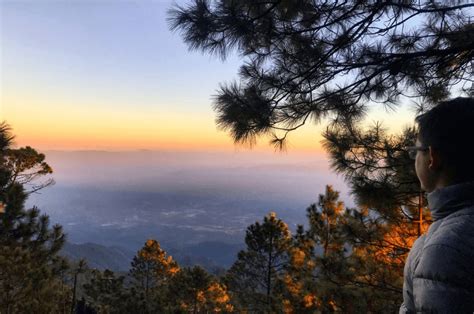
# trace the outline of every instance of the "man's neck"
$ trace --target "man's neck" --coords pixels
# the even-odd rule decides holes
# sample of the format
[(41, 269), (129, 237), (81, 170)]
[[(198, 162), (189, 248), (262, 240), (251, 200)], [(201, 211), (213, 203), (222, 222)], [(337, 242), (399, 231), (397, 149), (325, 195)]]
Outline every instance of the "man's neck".
[(435, 186), (435, 189), (441, 189), (452, 185), (459, 184), (464, 182), (463, 180), (455, 179), (454, 176), (448, 174), (444, 174), (439, 177), (437, 182)]

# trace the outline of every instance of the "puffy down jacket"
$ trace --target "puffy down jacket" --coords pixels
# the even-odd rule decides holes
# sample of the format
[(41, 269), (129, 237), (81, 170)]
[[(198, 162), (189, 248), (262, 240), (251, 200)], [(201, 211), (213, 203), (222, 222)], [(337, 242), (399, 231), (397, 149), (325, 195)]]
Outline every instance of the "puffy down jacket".
[(474, 313), (474, 182), (452, 185), (445, 188), (436, 190), (427, 196), (430, 210), (434, 221), (426, 234), (417, 239), (410, 252), (404, 270), (403, 302), (399, 313)]

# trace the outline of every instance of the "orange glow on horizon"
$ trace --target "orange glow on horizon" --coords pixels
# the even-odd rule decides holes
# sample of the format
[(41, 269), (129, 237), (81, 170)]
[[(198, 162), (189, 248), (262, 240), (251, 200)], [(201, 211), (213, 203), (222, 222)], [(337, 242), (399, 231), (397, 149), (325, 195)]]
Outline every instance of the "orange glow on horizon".
[[(215, 115), (210, 105), (196, 106), (208, 108), (200, 111), (186, 109), (178, 104), (166, 105), (158, 103), (154, 106), (138, 109), (124, 103), (118, 103), (114, 106), (100, 102), (92, 103), (69, 97), (63, 94), (50, 94), (45, 91), (32, 90), (28, 95), (11, 89), (0, 98), (2, 107), (0, 120), (5, 120), (13, 129), (17, 146), (31, 146), (41, 150), (137, 150), (218, 151), (249, 151), (249, 147), (245, 145), (234, 145), (229, 133), (217, 130), (214, 119)], [(321, 143), (322, 138), (321, 134), (325, 127), (324, 123), (317, 125), (308, 125), (289, 134), (287, 152), (316, 153), (324, 152)], [(269, 145), (269, 138), (257, 138), (257, 144), (250, 150), (255, 151), (275, 151), (274, 147)], [(391, 129), (400, 129), (403, 121), (410, 121), (402, 112), (403, 117), (385, 124)], [(383, 116), (379, 113), (372, 115), (375, 119), (368, 121), (367, 125)]]
[[(173, 137), (160, 138), (159, 134), (141, 134), (135, 131), (136, 137), (131, 132), (127, 135), (119, 138), (105, 132), (91, 135), (92, 131), (87, 135), (77, 134), (65, 132), (64, 133), (50, 134), (53, 132), (35, 132), (31, 130), (16, 128), (14, 124), (11, 124), (15, 137), (15, 142), (16, 146), (31, 146), (43, 150), (109, 150), (113, 151), (130, 150), (138, 150), (142, 149), (149, 150), (186, 151), (236, 151), (274, 151), (275, 149), (268, 144), (268, 139), (263, 138), (259, 139), (257, 144), (251, 147), (247, 145), (234, 145), (229, 135), (223, 132), (218, 132), (213, 136), (200, 135), (195, 135), (190, 131), (178, 134)], [(294, 136), (288, 143), (287, 152), (322, 152), (321, 146), (318, 140), (314, 138), (308, 140), (300, 136)]]
[[(137, 150), (142, 149), (153, 150), (206, 151), (221, 151), (250, 150), (246, 145), (234, 145), (229, 134), (216, 129), (213, 113), (210, 104), (206, 110), (187, 112), (177, 104), (172, 106), (163, 104), (139, 110), (122, 104), (112, 106), (99, 103), (82, 103), (80, 99), (69, 99), (66, 95), (56, 94), (47, 95), (43, 92), (34, 90), (26, 96), (18, 91), (11, 90), (2, 96), (3, 114), (0, 120), (4, 120), (11, 126), (16, 137), (16, 146), (28, 145), (43, 150)], [(288, 151), (309, 152), (321, 152), (319, 127), (308, 126), (289, 135)], [(268, 138), (260, 138), (252, 149), (258, 151), (273, 151)]]

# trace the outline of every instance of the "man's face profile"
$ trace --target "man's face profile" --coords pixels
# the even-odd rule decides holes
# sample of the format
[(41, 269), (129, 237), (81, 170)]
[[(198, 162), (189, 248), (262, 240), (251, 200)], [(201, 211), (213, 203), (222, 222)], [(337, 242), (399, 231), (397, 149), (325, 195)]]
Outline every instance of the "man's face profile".
[[(439, 153), (430, 146), (425, 149), (418, 149), (416, 154), (415, 163), (415, 167), (416, 173), (421, 185), (421, 189), (429, 193), (435, 190), (437, 187), (438, 182), (440, 178), (440, 158)], [(418, 137), (416, 141), (416, 147), (425, 147)]]

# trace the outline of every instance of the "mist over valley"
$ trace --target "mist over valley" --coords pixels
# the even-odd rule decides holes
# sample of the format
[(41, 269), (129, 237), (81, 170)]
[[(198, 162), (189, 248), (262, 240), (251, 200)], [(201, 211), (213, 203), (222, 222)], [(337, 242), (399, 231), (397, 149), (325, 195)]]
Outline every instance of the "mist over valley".
[[(273, 211), (294, 230), (297, 224), (305, 224), (306, 207), (317, 201), (318, 193), (323, 193), (326, 184), (331, 184), (340, 191), (342, 199), (351, 206), (346, 187), (341, 178), (331, 172), (326, 157), (321, 154), (271, 153), (253, 152), (168, 152), (150, 151), (116, 152), (83, 151), (77, 152), (45, 151), (46, 160), (54, 169), (53, 177), (56, 183), (29, 198), (29, 206), (35, 205), (50, 216), (52, 223), (61, 223), (71, 245), (89, 243), (110, 247), (118, 247), (129, 252), (136, 252), (149, 237), (158, 240), (164, 248), (184, 257), (188, 253), (196, 258), (205, 258), (211, 254), (218, 264), (227, 266), (243, 243), (246, 227)], [(220, 260), (217, 251), (228, 251), (229, 256)]]

